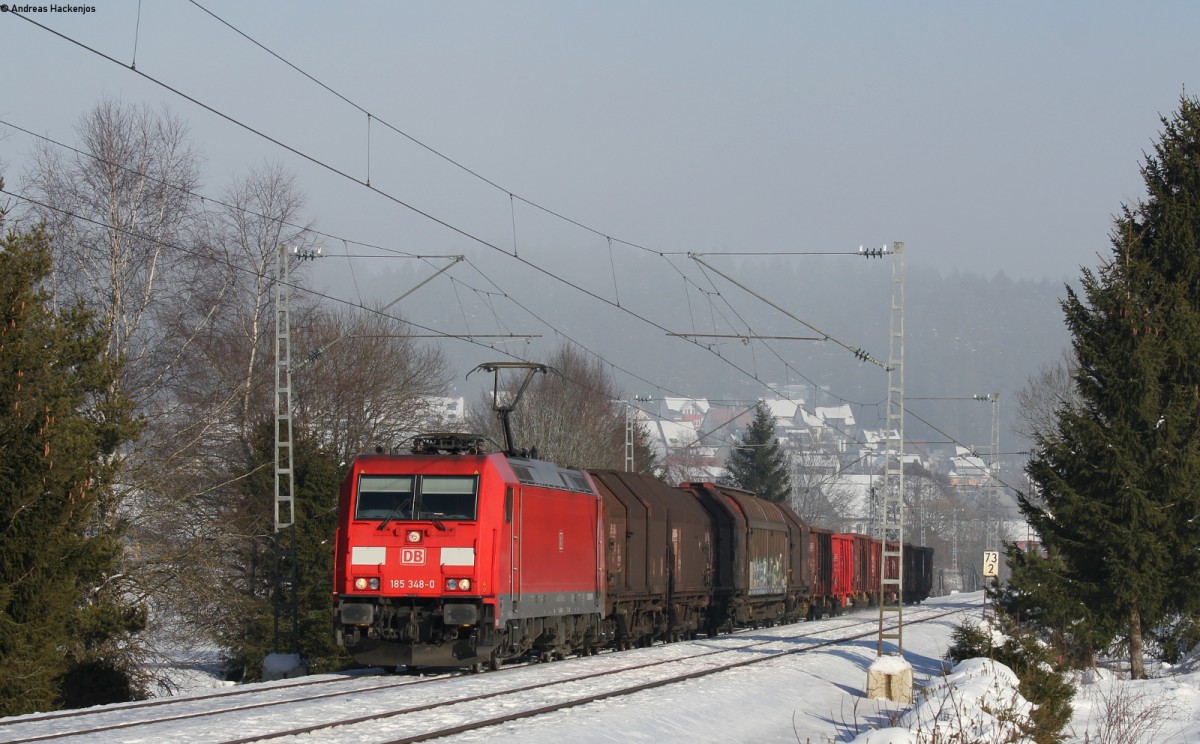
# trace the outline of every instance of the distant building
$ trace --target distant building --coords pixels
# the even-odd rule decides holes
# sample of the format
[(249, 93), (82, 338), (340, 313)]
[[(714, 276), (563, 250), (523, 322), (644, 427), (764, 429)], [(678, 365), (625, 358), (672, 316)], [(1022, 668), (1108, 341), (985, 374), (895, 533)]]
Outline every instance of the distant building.
[(426, 431), (461, 430), (466, 422), (465, 397), (452, 397), (430, 396), (423, 399), (427, 412), (424, 426)]
[(975, 487), (987, 485), (990, 481), (990, 471), (985, 461), (965, 447), (956, 446), (956, 455), (950, 459), (949, 479), (952, 486), (957, 487)]
[(662, 401), (669, 419), (676, 421), (685, 421), (691, 424), (694, 430), (699, 430), (710, 407), (708, 401), (702, 398), (698, 399), (671, 397), (667, 397)]

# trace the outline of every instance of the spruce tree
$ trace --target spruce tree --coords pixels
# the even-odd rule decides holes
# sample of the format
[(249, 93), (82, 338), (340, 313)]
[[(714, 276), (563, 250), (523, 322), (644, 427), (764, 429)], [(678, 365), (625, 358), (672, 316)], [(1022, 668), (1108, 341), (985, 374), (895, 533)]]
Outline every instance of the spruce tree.
[(120, 466), (118, 450), (138, 433), (117, 381), (121, 367), (104, 354), (108, 341), (91, 314), (78, 307), (55, 311), (43, 285), (51, 270), (50, 242), (40, 227), (27, 232), (6, 234), (0, 246), (0, 545), (0, 716), (139, 697), (138, 675), (127, 653), (129, 639), (145, 625), (145, 614), (111, 589), (110, 580), (119, 572), (120, 534), (100, 527), (103, 504), (110, 503), (113, 480)]
[[(1132, 675), (1144, 677), (1142, 638), (1145, 631), (1175, 612), (1194, 612), (1200, 599), (1200, 462), (1200, 102), (1184, 96), (1175, 115), (1162, 119), (1164, 130), (1142, 170), (1148, 194), (1145, 200), (1123, 208), (1112, 229), (1112, 253), (1096, 271), (1084, 269), (1079, 294), (1069, 287), (1063, 306), (1078, 366), (1073, 381), (1079, 404), (1058, 410), (1054, 430), (1039, 434), (1028, 470), (1038, 490), (1037, 497), (1021, 497), (1021, 507), (1054, 556), (1063, 561), (1062, 590), (1082, 602), (1128, 641)], [(1061, 599), (1044, 596), (1045, 601), (1061, 605)]]
[[(236, 530), (246, 536), (237, 548), (236, 564), (241, 572), (232, 578), (225, 603), (218, 612), (224, 617), (218, 628), (217, 639), (228, 653), (227, 661), (232, 677), (245, 681), (258, 681), (264, 658), (272, 652), (291, 653), (293, 648), (276, 648), (274, 600), (273, 504), (274, 494), (274, 432), (272, 422), (258, 428), (254, 451), (241, 474), (240, 505), (230, 513)], [(293, 455), (295, 499), (295, 556), (297, 571), (297, 651), (313, 674), (347, 668), (353, 662), (343, 649), (335, 645), (330, 610), (338, 497), (343, 473), (335, 459), (320, 450), (312, 437), (297, 433)]]
[(726, 467), (732, 480), (739, 487), (753, 492), (766, 500), (778, 503), (787, 501), (791, 492), (790, 476), (787, 459), (775, 437), (774, 420), (765, 404), (761, 401), (755, 406), (755, 416), (740, 445), (735, 446), (726, 463)]

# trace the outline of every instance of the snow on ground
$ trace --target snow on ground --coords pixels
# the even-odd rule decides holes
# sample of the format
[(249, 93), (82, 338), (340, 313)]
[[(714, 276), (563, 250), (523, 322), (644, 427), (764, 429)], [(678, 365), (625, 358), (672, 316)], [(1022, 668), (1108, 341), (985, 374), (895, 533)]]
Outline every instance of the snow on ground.
[[(876, 639), (869, 638), (814, 653), (792, 656), (662, 688), (643, 694), (608, 700), (533, 719), (447, 739), (452, 742), (515, 741), (556, 744), (567, 737), (574, 744), (593, 742), (665, 743), (674, 742), (778, 742), (791, 744), (846, 741), (865, 728), (885, 726), (905, 709), (891, 702), (866, 700), (867, 670), (876, 658)], [(962, 606), (963, 613), (904, 628), (905, 654), (918, 685), (941, 674), (951, 631), (965, 618), (982, 612), (981, 593), (927, 601), (926, 606)], [(820, 630), (821, 622), (785, 626), (770, 630), (800, 636)]]
[[(981, 593), (929, 600), (925, 605), (961, 609), (941, 620), (904, 627), (905, 658), (913, 667), (917, 705), (909, 706), (865, 699), (867, 671), (877, 656), (873, 637), (813, 653), (791, 656), (630, 696), (603, 701), (528, 720), (440, 740), (450, 742), (517, 741), (528, 744), (607, 742), (669, 744), (673, 742), (753, 742), (788, 744), (822, 744), (853, 741), (857, 744), (929, 744), (933, 742), (998, 742), (1007, 731), (1003, 722), (982, 712), (1024, 708), (1028, 704), (1017, 694), (1015, 680), (1004, 666), (985, 660), (968, 660), (946, 675), (943, 662), (953, 629), (965, 620), (977, 621), (983, 612)], [(1200, 744), (1200, 659), (1174, 667), (1158, 666), (1159, 678), (1132, 683), (1107, 670), (1079, 674), (1074, 720), (1067, 732), (1069, 744), (1104, 742), (1111, 744)], [(530, 684), (542, 675), (561, 672), (565, 665), (602, 661), (603, 656), (509, 670), (529, 677)], [(822, 623), (807, 623), (756, 631), (761, 635), (802, 638), (820, 630)], [(186, 720), (168, 737), (179, 744), (198, 739)], [(206, 681), (192, 668), (189, 678), (195, 689), (225, 685), (214, 677)], [(307, 741), (345, 741), (334, 730), (325, 735), (303, 738)], [(669, 653), (669, 646), (625, 652), (654, 654)], [(487, 681), (485, 676), (461, 678), (475, 684)], [(955, 711), (946, 701), (959, 702)]]

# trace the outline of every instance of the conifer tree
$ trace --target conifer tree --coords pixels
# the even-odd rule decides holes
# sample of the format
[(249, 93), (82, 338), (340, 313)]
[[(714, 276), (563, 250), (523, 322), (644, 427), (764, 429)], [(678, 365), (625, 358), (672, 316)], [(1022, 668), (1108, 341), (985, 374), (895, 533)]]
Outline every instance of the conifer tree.
[[(1069, 288), (1063, 304), (1077, 366), (1073, 379), (1077, 404), (1058, 410), (1054, 429), (1036, 436), (1036, 450), (1028, 468), (1039, 495), (1021, 498), (1021, 507), (1055, 557), (1063, 562), (1061, 590), (1088, 607), (1128, 641), (1132, 675), (1144, 677), (1142, 634), (1173, 612), (1195, 611), (1200, 600), (1200, 526), (1195, 518), (1200, 511), (1200, 102), (1184, 96), (1175, 115), (1162, 119), (1164, 130), (1142, 170), (1147, 190), (1146, 200), (1124, 207), (1112, 230), (1113, 252), (1097, 270), (1083, 270), (1080, 294)], [(1062, 609), (1061, 598), (1042, 597)]]
[[(229, 655), (228, 662), (232, 675), (244, 681), (258, 680), (264, 658), (273, 652), (291, 653), (291, 648), (276, 648), (274, 619), (273, 484), (274, 431), (271, 423), (259, 428), (255, 451), (242, 480), (241, 505), (229, 516), (244, 537), (231, 564), (236, 569), (219, 613), (222, 617), (216, 636)], [(321, 452), (312, 438), (301, 434), (296, 435), (293, 466), (295, 481), (295, 558), (297, 570), (297, 650), (312, 674), (345, 668), (353, 662), (343, 650), (335, 645), (330, 612), (337, 506), (342, 474), (335, 459)]]
[(730, 477), (737, 486), (755, 493), (766, 500), (778, 503), (787, 501), (791, 492), (790, 476), (787, 460), (775, 437), (774, 420), (764, 402), (760, 401), (755, 408), (755, 416), (740, 445), (734, 447), (726, 464)]
[(7, 234), (0, 243), (0, 546), (0, 716), (130, 699), (140, 696), (138, 676), (127, 654), (129, 639), (144, 626), (145, 613), (117, 594), (108, 583), (119, 571), (120, 535), (111, 529), (100, 529), (103, 505), (111, 502), (112, 483), (121, 463), (117, 451), (138, 433), (118, 384), (120, 365), (105, 354), (108, 341), (90, 313), (78, 307), (55, 312), (43, 285), (51, 270), (50, 244), (41, 227), (27, 232)]

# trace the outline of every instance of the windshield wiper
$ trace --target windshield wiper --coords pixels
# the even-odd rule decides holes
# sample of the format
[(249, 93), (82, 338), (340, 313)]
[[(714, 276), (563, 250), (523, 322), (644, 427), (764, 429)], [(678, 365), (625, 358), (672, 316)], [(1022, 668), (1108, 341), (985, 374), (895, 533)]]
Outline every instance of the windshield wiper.
[(377, 528), (378, 532), (384, 530), (389, 522), (398, 517), (406, 503), (406, 502), (399, 502), (389, 513), (380, 524)]

